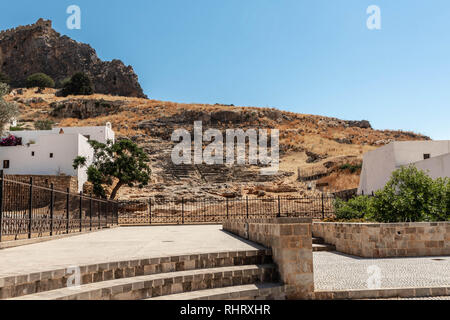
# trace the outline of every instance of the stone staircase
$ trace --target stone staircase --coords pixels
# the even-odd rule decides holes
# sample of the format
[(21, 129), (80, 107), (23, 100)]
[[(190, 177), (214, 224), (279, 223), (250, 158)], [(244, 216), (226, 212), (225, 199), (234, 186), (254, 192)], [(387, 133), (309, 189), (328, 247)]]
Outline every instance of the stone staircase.
[(312, 240), (313, 244), (313, 252), (328, 251), (336, 251), (336, 247), (334, 245), (326, 244), (322, 238), (315, 237), (314, 236)]
[(249, 250), (251, 251), (227, 252), (157, 258), (105, 263), (80, 267), (81, 283), (77, 286), (67, 284), (72, 274), (63, 269), (25, 275), (21, 275), (0, 279), (0, 298), (18, 300), (151, 300), (155, 299), (174, 300), (205, 300), (218, 299), (222, 300), (245, 299), (285, 299), (288, 288), (279, 282), (277, 267), (273, 264), (270, 250)]

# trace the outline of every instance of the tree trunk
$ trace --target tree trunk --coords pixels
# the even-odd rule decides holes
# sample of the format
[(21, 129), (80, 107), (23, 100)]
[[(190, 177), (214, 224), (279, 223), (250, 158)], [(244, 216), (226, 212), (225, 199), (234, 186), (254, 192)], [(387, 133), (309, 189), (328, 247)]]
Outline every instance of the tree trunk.
[(115, 200), (115, 199), (117, 195), (117, 193), (119, 190), (124, 184), (123, 182), (119, 181), (114, 188), (110, 196), (110, 200)]

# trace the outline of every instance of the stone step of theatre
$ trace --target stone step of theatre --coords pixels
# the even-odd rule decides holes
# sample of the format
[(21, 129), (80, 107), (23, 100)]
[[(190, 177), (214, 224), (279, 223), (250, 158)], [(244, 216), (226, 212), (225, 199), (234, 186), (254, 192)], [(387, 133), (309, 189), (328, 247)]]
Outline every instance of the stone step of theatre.
[(172, 298), (176, 299), (178, 294), (187, 294), (186, 299), (212, 299), (225, 296), (234, 299), (254, 298), (263, 299), (284, 299), (286, 288), (278, 283), (279, 279), (277, 268), (273, 263), (270, 250), (249, 250), (251, 251), (228, 252), (157, 258), (107, 263), (85, 266), (80, 268), (81, 282), (79, 286), (71, 285), (67, 287), (68, 279), (72, 276), (63, 269), (0, 279), (0, 299), (29, 300), (139, 300), (160, 297)]

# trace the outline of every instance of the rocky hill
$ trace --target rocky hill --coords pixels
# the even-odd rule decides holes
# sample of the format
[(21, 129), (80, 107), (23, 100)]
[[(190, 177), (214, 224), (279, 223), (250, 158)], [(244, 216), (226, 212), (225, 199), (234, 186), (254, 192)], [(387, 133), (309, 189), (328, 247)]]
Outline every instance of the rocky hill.
[[(111, 122), (118, 138), (129, 138), (136, 142), (147, 151), (151, 159), (152, 175), (152, 184), (143, 190), (124, 188), (119, 195), (123, 199), (134, 199), (149, 196), (198, 197), (202, 198), (251, 196), (302, 195), (318, 194), (322, 190), (343, 190), (358, 187), (362, 157), (364, 153), (395, 140), (426, 140), (430, 138), (415, 133), (391, 130), (374, 130), (368, 121), (349, 121), (320, 116), (293, 113), (272, 109), (252, 107), (238, 107), (221, 105), (185, 104), (144, 99), (99, 95), (63, 98), (55, 96), (55, 90), (47, 89), (41, 93), (36, 93), (36, 89), (16, 89), (6, 99), (15, 101), (20, 105), (21, 113), (19, 125), (26, 129), (34, 129), (34, 120), (51, 119), (58, 126), (82, 126), (103, 125), (107, 122)], [(240, 128), (245, 129), (276, 128), (280, 130), (280, 172), (274, 176), (262, 176), (257, 166), (195, 165), (173, 165), (170, 156), (174, 143), (170, 140), (172, 132), (180, 127), (192, 131), (194, 121), (203, 121), (204, 128), (216, 128), (223, 130), (230, 128)]]
[(34, 24), (0, 32), (0, 70), (10, 78), (12, 87), (19, 87), (24, 85), (26, 78), (32, 74), (42, 72), (52, 77), (57, 84), (77, 72), (82, 71), (89, 75), (94, 83), (96, 92), (113, 95), (146, 98), (131, 65), (126, 67), (121, 61), (117, 60), (106, 62), (99, 59), (95, 50), (86, 44), (79, 43), (66, 36), (62, 36), (52, 28), (52, 21), (40, 19)]

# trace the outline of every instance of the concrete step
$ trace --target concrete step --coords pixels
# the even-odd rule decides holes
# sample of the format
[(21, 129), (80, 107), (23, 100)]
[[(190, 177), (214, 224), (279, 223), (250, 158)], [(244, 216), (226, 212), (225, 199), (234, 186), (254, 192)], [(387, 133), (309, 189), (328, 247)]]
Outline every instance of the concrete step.
[(336, 251), (336, 247), (334, 245), (324, 244), (313, 244), (313, 252), (328, 251)]
[(22, 296), (10, 300), (138, 300), (167, 295), (206, 289), (220, 288), (225, 287), (258, 283), (278, 281), (278, 276), (275, 265), (271, 264), (264, 265), (252, 265), (214, 268), (164, 273), (106, 281), (82, 285), (75, 287), (69, 287)]
[(178, 294), (168, 295), (154, 298), (144, 299), (147, 300), (221, 300), (285, 300), (286, 287), (282, 284), (278, 283), (262, 283), (260, 284), (254, 284), (212, 289), (195, 291)]
[[(105, 281), (164, 273), (211, 268), (250, 265), (272, 264), (271, 250), (267, 249), (256, 249), (236, 252), (223, 252), (175, 256), (143, 259), (102, 263), (80, 266), (81, 284), (84, 285)], [(27, 274), (21, 274), (4, 277), (0, 277), (0, 299), (5, 299), (54, 290), (66, 287), (68, 278), (72, 275), (73, 270), (63, 269), (49, 270)]]

